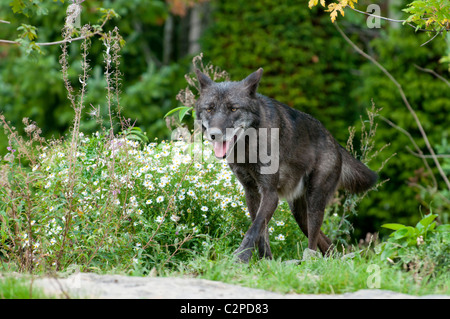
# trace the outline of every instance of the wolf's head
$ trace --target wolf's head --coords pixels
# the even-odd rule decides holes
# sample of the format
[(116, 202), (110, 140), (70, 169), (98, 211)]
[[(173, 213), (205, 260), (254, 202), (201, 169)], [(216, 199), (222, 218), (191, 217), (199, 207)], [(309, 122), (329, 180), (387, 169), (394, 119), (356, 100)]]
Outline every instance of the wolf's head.
[(224, 158), (240, 137), (249, 127), (257, 127), (259, 120), (258, 104), (256, 92), (263, 72), (262, 67), (243, 80), (238, 82), (225, 82), (217, 83), (213, 81), (206, 75), (196, 68), (197, 77), (200, 85), (200, 95), (195, 108), (197, 116), (197, 120), (201, 121), (207, 139), (211, 141), (213, 145), (215, 156), (219, 158)]

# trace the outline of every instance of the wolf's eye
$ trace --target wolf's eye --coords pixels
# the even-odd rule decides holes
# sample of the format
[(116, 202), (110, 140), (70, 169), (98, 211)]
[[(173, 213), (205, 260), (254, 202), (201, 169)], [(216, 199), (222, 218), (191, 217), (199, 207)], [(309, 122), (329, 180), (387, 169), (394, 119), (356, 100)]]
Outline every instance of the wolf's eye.
[(236, 112), (237, 111), (237, 107), (236, 109), (235, 107), (231, 109), (232, 112)]
[(205, 110), (208, 112), (209, 114), (212, 110), (212, 108), (209, 108)]

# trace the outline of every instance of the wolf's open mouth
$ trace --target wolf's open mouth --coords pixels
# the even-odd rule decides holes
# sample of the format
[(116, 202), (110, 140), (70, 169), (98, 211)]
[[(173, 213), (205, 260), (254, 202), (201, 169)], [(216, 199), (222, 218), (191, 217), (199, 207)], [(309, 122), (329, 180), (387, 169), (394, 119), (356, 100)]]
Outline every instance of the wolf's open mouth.
[(213, 145), (215, 156), (218, 158), (224, 158), (227, 153), (229, 146), (231, 143), (231, 141), (223, 141), (221, 142), (214, 142), (212, 143)]
[(235, 144), (238, 138), (238, 135), (234, 135), (232, 139), (223, 141), (215, 142), (213, 141), (212, 143), (215, 155), (217, 158), (222, 159), (226, 157), (229, 151)]

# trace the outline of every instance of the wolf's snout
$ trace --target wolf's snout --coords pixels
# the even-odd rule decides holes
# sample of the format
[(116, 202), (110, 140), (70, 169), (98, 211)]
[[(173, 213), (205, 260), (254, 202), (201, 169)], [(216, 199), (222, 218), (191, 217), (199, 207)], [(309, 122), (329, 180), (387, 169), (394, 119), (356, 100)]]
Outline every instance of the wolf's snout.
[(209, 130), (209, 134), (212, 140), (217, 141), (218, 141), (222, 140), (223, 136), (223, 135), (220, 129), (216, 128), (212, 128)]

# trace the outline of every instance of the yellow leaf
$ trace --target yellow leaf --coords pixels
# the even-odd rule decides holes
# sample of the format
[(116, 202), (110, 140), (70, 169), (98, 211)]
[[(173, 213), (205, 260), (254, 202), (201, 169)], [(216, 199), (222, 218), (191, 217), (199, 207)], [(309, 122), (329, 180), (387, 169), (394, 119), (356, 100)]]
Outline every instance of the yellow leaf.
[(310, 0), (308, 5), (310, 9), (315, 6), (317, 5), (319, 0)]
[(434, 18), (430, 18), (426, 21), (426, 25), (427, 27), (434, 22), (435, 22), (435, 19)]
[(330, 12), (334, 11), (334, 9), (336, 5), (336, 3), (332, 3), (328, 5), (328, 9), (324, 11), (326, 12)]
[(358, 2), (358, 0), (349, 0), (348, 3), (349, 6), (353, 9), (354, 9), (354, 4)]
[(326, 7), (326, 5), (325, 0), (320, 0), (320, 4), (324, 7)]
[(345, 14), (341, 3), (337, 4), (338, 3), (332, 3), (328, 5), (328, 9), (324, 11), (329, 12), (331, 12), (330, 17), (332, 22), (334, 23), (338, 15), (338, 11), (339, 12), (344, 16), (344, 14)]
[(337, 17), (337, 11), (333, 11), (330, 15), (332, 23), (333, 22), (334, 23)]

